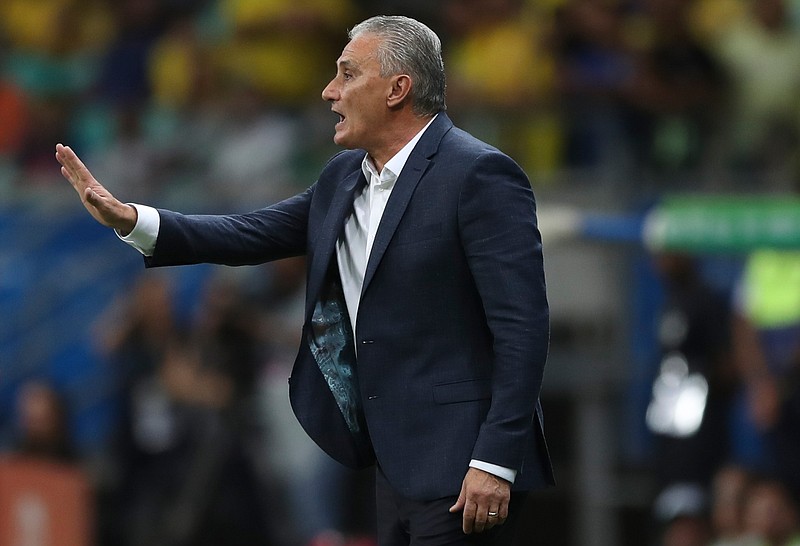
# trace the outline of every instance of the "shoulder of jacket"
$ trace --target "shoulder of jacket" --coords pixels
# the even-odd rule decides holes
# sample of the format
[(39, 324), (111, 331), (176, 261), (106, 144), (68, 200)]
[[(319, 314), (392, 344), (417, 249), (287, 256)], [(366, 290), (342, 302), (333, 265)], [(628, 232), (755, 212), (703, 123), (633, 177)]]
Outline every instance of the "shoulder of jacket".
[(494, 146), (483, 141), (457, 126), (453, 126), (443, 137), (441, 145), (450, 151), (455, 151), (476, 157), (481, 155), (498, 153), (502, 154), (502, 152)]
[(365, 154), (364, 150), (357, 149), (353, 150), (342, 150), (331, 157), (327, 162), (323, 168), (323, 173), (332, 170), (350, 170), (354, 168), (360, 168)]
[(459, 128), (454, 126), (443, 138), (439, 148), (439, 152), (444, 152), (451, 160), (451, 162), (469, 169), (477, 163), (488, 164), (507, 164), (512, 163), (516, 165), (515, 161), (500, 149), (482, 140)]

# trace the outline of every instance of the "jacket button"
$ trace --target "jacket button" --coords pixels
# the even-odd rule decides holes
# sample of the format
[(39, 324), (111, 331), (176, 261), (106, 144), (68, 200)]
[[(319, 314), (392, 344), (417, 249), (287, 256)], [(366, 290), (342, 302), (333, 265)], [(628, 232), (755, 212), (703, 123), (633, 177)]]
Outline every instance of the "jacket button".
[(368, 344), (373, 344), (374, 342), (374, 340), (362, 340), (362, 342), (361, 343), (365, 345)]

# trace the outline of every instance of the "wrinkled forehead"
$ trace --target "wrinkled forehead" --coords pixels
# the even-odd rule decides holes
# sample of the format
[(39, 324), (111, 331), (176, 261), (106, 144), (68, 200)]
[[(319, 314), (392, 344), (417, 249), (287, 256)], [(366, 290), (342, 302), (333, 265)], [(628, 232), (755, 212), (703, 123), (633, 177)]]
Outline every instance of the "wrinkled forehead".
[(373, 34), (364, 33), (354, 37), (345, 46), (336, 63), (341, 66), (356, 68), (362, 68), (372, 62), (377, 63), (377, 54), (381, 41), (379, 37)]

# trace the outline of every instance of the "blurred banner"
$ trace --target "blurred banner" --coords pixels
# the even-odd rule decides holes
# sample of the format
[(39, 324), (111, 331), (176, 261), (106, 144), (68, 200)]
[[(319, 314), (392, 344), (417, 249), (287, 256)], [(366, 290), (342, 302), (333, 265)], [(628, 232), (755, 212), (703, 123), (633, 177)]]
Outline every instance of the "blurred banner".
[(12, 546), (91, 546), (91, 503), (90, 490), (86, 479), (78, 469), (66, 465), (21, 459), (11, 458), (0, 461), (0, 544)]
[(800, 246), (800, 200), (783, 196), (754, 196), (730, 197), (697, 196), (668, 198), (647, 215), (643, 228), (643, 240), (647, 246), (654, 249), (695, 251), (700, 252), (746, 252), (757, 248), (796, 249)]
[(800, 199), (788, 196), (698, 196), (668, 196), (653, 207), (641, 214), (604, 214), (581, 211), (570, 207), (542, 206), (539, 215), (543, 238), (548, 242), (559, 243), (577, 239), (641, 244), (654, 251), (675, 251), (701, 253), (747, 253), (757, 249), (800, 249)]

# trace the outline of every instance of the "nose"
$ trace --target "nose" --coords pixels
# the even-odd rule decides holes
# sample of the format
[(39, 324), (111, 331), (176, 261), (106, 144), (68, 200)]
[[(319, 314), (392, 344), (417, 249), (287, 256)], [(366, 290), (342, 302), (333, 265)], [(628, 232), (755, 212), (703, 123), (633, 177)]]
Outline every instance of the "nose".
[(338, 95), (338, 92), (336, 88), (335, 83), (336, 79), (334, 77), (322, 91), (322, 99), (330, 102), (335, 100)]

